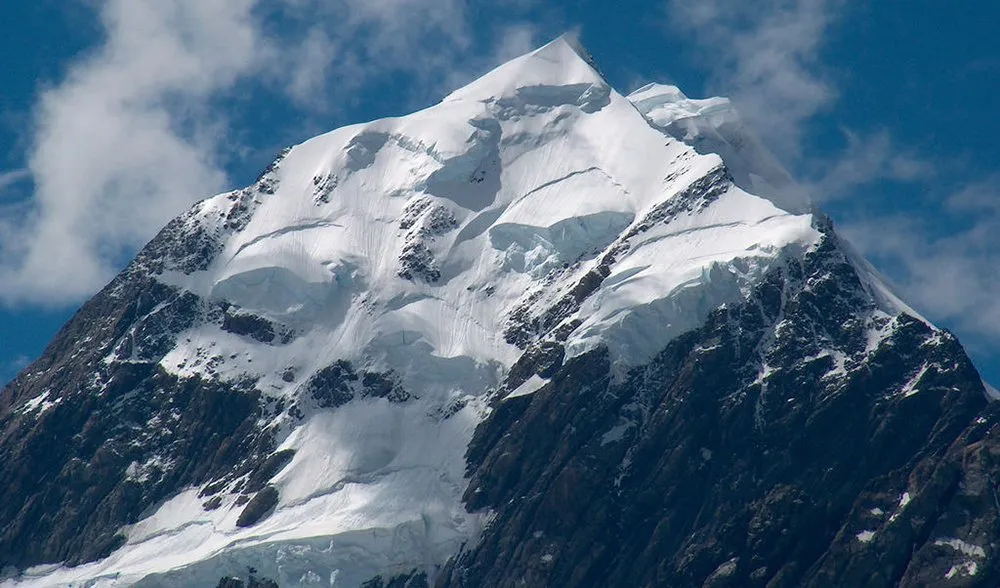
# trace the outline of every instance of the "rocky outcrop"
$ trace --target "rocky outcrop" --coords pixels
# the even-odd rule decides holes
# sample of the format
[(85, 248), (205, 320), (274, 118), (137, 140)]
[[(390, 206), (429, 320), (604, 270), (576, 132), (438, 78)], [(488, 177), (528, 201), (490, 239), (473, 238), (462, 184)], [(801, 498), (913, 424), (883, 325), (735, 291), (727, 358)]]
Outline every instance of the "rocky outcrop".
[(493, 586), (695, 586), (997, 586), (1000, 577), (997, 487), (1000, 440), (996, 407), (988, 406), (980, 378), (955, 338), (905, 314), (893, 318), (880, 314), (828, 225), (823, 244), (802, 261), (790, 260), (758, 286), (746, 302), (716, 310), (704, 326), (675, 340), (649, 363), (617, 376), (603, 348), (568, 360), (537, 393), (498, 401), (491, 415), (479, 426), (468, 452), (470, 484), (465, 497), (469, 508), (494, 513), (480, 543), (453, 561), (436, 585), (452, 587)]
[(250, 568), (245, 580), (243, 578), (235, 576), (229, 576), (221, 578), (216, 588), (279, 588), (278, 583), (271, 579), (258, 576), (254, 568)]
[(349, 361), (339, 360), (331, 365), (317, 371), (305, 386), (310, 398), (315, 401), (320, 408), (337, 408), (356, 398), (384, 398), (394, 403), (404, 402), (410, 398), (410, 394), (404, 389), (395, 374), (361, 370), (360, 374)]
[(404, 209), (398, 226), (406, 235), (405, 243), (399, 258), (399, 269), (396, 276), (408, 280), (419, 280), (429, 283), (437, 282), (442, 276), (437, 264), (432, 247), (435, 238), (445, 234), (457, 228), (458, 223), (453, 212), (425, 195), (411, 200)]
[(409, 573), (392, 577), (387, 580), (379, 576), (367, 581), (362, 584), (361, 588), (429, 588), (427, 574), (418, 570), (414, 570)]
[(5, 481), (0, 491), (0, 554), (3, 564), (20, 567), (45, 562), (66, 561), (73, 565), (104, 556), (122, 543), (117, 530), (184, 486), (230, 475), (236, 470), (249, 471), (272, 450), (272, 439), (257, 429), (258, 397), (250, 386), (228, 385), (197, 379), (181, 380), (149, 364), (124, 364), (108, 373), (110, 380), (99, 392), (88, 388), (87, 383), (58, 378), (46, 379), (43, 389), (57, 386), (51, 405), (27, 411), (24, 405), (0, 418), (0, 476)]
[(236, 527), (248, 527), (253, 525), (265, 518), (270, 514), (278, 503), (279, 493), (277, 489), (272, 486), (267, 486), (256, 493), (252, 499), (247, 503), (236, 522)]
[[(38, 359), (0, 393), (0, 503), (0, 567), (22, 568), (48, 562), (82, 563), (105, 556), (124, 542), (119, 527), (137, 520), (145, 512), (183, 487), (216, 479), (246, 476), (273, 451), (273, 437), (256, 426), (262, 403), (252, 380), (224, 382), (197, 378), (181, 378), (165, 371), (157, 364), (175, 342), (176, 334), (207, 316), (210, 309), (195, 296), (157, 281), (153, 275), (178, 239), (169, 225), (132, 265), (78, 311)], [(187, 249), (176, 254), (197, 268)]]

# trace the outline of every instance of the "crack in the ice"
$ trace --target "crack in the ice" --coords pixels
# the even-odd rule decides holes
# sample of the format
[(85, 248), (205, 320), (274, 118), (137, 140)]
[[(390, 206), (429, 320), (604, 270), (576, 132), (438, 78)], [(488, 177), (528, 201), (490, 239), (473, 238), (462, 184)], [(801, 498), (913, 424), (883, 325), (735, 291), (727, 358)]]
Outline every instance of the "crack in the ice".
[(616, 181), (612, 177), (599, 167), (592, 166), (581, 170), (577, 170), (560, 177), (544, 183), (526, 192), (520, 199), (526, 198), (529, 196), (549, 187), (567, 180), (573, 177), (593, 172), (598, 172), (613, 185), (627, 193), (624, 187)]
[(402, 472), (424, 470), (436, 472), (436, 468), (426, 465), (417, 465), (404, 467), (389, 467), (381, 468), (375, 471), (350, 475), (346, 475), (326, 489), (314, 492), (298, 500), (282, 505), (279, 509), (285, 509), (298, 507), (317, 499), (335, 494), (351, 484), (362, 485), (372, 484), (387, 476)]
[(667, 239), (710, 229), (724, 229), (742, 226), (747, 227), (754, 227), (762, 225), (777, 218), (787, 218), (787, 215), (781, 214), (775, 214), (751, 223), (743, 221), (736, 221), (725, 223), (717, 223), (688, 228), (668, 233), (658, 235), (642, 241), (638, 243), (636, 249), (640, 247), (652, 244)]
[(343, 228), (344, 225), (325, 220), (317, 220), (313, 222), (300, 224), (283, 228), (260, 235), (241, 245), (237, 250), (230, 258), (231, 259), (235, 257), (244, 250), (266, 239), (304, 230), (327, 227), (336, 227)]

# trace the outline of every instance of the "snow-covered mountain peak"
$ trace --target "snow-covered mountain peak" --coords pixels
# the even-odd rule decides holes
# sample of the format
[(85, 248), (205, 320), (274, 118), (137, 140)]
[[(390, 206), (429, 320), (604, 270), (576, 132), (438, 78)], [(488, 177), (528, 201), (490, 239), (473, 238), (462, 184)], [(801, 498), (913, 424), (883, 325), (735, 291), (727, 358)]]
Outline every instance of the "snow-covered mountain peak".
[[(609, 86), (574, 39), (563, 37), (499, 67), (429, 108), (409, 115), (336, 129), (288, 149), (251, 187), (206, 199), (166, 228), (127, 271), (176, 297), (149, 306), (109, 342), (102, 366), (149, 365), (180, 382), (248, 383), (263, 400), (257, 427), (272, 435), (280, 464), (264, 480), (272, 490), (269, 515), (242, 525), (249, 493), (246, 471), (177, 493), (153, 515), (124, 530), (125, 545), (108, 558), (76, 569), (41, 572), (41, 583), (101, 579), (111, 584), (163, 573), (176, 583), (203, 584), (234, 561), (278, 561), (291, 584), (316, 570), (350, 587), (378, 574), (440, 564), (477, 535), (482, 519), (464, 508), (466, 447), (489, 402), (535, 393), (566, 360), (605, 348), (616, 376), (648, 362), (674, 340), (698, 328), (716, 309), (743, 302), (762, 281), (830, 241), (805, 202), (783, 196), (790, 179), (724, 99), (692, 100), (672, 86), (648, 85), (626, 98)], [(848, 311), (863, 329), (875, 311), (890, 315), (897, 309), (875, 275), (866, 278), (872, 304)], [(129, 469), (137, 477), (170, 456), (155, 455)]]
[[(211, 324), (169, 354), (162, 365), (187, 373), (200, 373), (194, 354), (210, 342), (227, 341), (224, 363), (234, 377), (253, 372), (275, 388), (292, 392), (299, 388), (281, 380), (290, 367), (305, 375), (341, 359), (397, 372), (407, 388), (424, 395), (442, 390), (483, 393), (524, 349), (557, 330), (570, 355), (607, 344), (616, 360), (628, 365), (644, 361), (674, 336), (696, 325), (712, 307), (736, 299), (790, 247), (799, 252), (818, 240), (810, 215), (791, 213), (734, 185), (730, 172), (715, 153), (700, 154), (656, 125), (656, 109), (646, 113), (609, 87), (570, 38), (561, 37), (541, 48), (504, 64), (430, 108), (407, 116), (342, 128), (292, 148), (267, 175), (247, 206), (245, 225), (232, 233), (222, 230), (236, 196), (226, 193), (203, 203), (192, 221), (224, 233), (220, 253), (203, 272), (164, 274), (163, 280), (273, 322), (296, 337), (279, 350), (249, 351), (239, 338), (223, 337)], [(594, 272), (606, 273), (608, 287), (580, 294), (577, 286)], [(306, 355), (299, 346), (320, 351)]]
[(606, 94), (610, 87), (593, 65), (593, 60), (574, 35), (566, 34), (531, 52), (503, 64), (466, 86), (457, 90), (445, 98), (445, 102), (452, 100), (495, 100), (514, 97), (523, 93), (527, 99), (557, 101), (566, 99), (565, 93), (576, 91), (576, 98), (588, 90), (597, 94)]

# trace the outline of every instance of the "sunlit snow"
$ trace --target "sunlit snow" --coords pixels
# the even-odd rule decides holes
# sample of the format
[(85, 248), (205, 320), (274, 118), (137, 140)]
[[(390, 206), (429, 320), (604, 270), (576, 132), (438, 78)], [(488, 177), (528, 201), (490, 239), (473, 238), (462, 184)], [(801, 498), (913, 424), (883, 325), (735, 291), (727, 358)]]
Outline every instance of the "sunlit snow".
[[(312, 373), (341, 359), (364, 369), (394, 373), (414, 399), (401, 404), (363, 398), (331, 411), (302, 405), (303, 417), (277, 416), (280, 449), (295, 449), (294, 459), (271, 481), (281, 493), (275, 513), (250, 528), (235, 527), (240, 508), (229, 494), (220, 509), (205, 511), (196, 488), (187, 489), (126, 530), (127, 544), (104, 560), (75, 568), (33, 569), (17, 585), (127, 585), (146, 577), (146, 585), (214, 585), (226, 571), (251, 565), (286, 587), (321, 581), (351, 587), (375, 575), (422, 569), (431, 571), (476, 537), (486, 516), (464, 511), (464, 451), (493, 391), (522, 351), (503, 337), (515, 308), (537, 317), (615, 251), (606, 280), (572, 317), (581, 322), (565, 342), (570, 356), (604, 344), (619, 367), (640, 364), (722, 304), (740, 301), (763, 275), (787, 257), (799, 257), (820, 239), (807, 202), (790, 196), (788, 177), (722, 99), (691, 101), (669, 86), (649, 86), (626, 98), (611, 89), (573, 41), (562, 38), (502, 66), (431, 107), (411, 115), (341, 128), (294, 146), (275, 170), (275, 186), (207, 270), (188, 275), (169, 271), (160, 279), (210, 300), (223, 300), (289, 328), (295, 335), (284, 345), (267, 345), (205, 323), (181, 333), (160, 365), (174, 374), (227, 380), (252, 375), (265, 396), (295, 400)], [(736, 176), (712, 201), (668, 220), (636, 229), (643, 220), (722, 164), (706, 145), (721, 153)], [(220, 232), (229, 193), (199, 203), (191, 221)], [(865, 276), (890, 314), (902, 307), (872, 272)], [(508, 397), (534, 393), (546, 382), (535, 375)], [(603, 442), (617, 441), (628, 427), (607, 432)]]

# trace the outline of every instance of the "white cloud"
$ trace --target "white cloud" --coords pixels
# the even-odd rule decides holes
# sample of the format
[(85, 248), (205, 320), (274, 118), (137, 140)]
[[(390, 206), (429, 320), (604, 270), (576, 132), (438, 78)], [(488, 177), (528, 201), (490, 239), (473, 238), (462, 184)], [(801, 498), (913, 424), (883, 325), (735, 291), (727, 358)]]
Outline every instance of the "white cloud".
[(0, 292), (6, 300), (57, 303), (89, 294), (115, 272), (121, 256), (146, 241), (159, 226), (185, 206), (223, 187), (226, 179), (215, 163), (219, 142), (197, 116), (206, 101), (255, 68), (262, 43), (250, 17), (251, 2), (244, 0), (180, 0), (152, 3), (129, 0), (110, 0), (103, 5), (101, 14), (108, 40), (98, 51), (76, 64), (61, 84), (43, 93), (37, 106), (34, 145), (28, 164), (36, 185), (28, 218), (8, 219), (3, 229), (3, 264), (0, 268)]
[[(441, 92), (459, 73), (487, 66), (509, 46), (524, 47), (528, 28), (496, 31), (498, 49), (472, 51), (469, 7), (464, 0), (96, 0), (105, 34), (103, 43), (71, 66), (64, 80), (41, 93), (36, 108), (32, 147), (27, 160), (36, 191), (28, 201), (6, 206), (0, 225), (0, 302), (60, 305), (79, 301), (104, 284), (130, 255), (170, 219), (195, 201), (229, 187), (224, 166), (230, 156), (248, 147), (237, 143), (218, 102), (236, 91), (279, 92), (308, 119), (355, 97), (366, 83), (401, 71), (417, 75)], [(0, 185), (22, 179), (26, 172), (0, 174)]]

